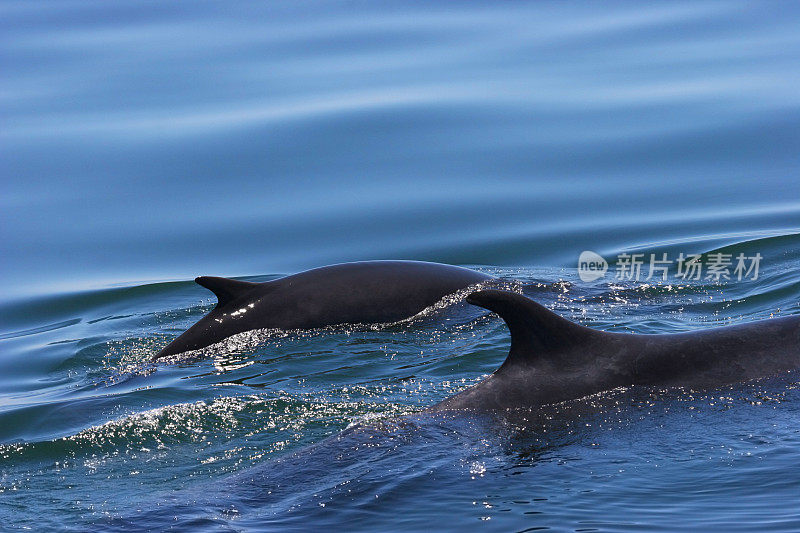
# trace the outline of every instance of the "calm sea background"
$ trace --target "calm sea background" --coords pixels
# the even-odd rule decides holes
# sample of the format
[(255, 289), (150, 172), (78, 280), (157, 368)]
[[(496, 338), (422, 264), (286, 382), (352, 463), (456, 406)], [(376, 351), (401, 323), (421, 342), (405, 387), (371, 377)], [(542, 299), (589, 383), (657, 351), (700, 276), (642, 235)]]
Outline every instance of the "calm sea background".
[[(214, 306), (212, 295), (191, 281), (200, 274), (262, 281), (329, 263), (373, 259), (416, 259), (464, 265), (501, 276), (558, 313), (599, 329), (671, 333), (800, 312), (800, 4), (785, 2), (562, 3), (558, 2), (205, 2), (1, 0), (0, 19), (0, 530), (299, 530), (668, 531), (800, 531), (800, 381), (796, 374), (712, 391), (622, 389), (517, 418), (428, 419), (415, 413), (481, 379), (504, 361), (509, 334), (498, 318), (472, 313), (463, 302), (400, 326), (250, 337), (209, 357), (155, 366), (147, 359)], [(616, 280), (613, 262), (622, 253), (762, 255), (758, 279)], [(607, 277), (583, 283), (575, 269), (582, 250), (595, 250), (613, 263)]]

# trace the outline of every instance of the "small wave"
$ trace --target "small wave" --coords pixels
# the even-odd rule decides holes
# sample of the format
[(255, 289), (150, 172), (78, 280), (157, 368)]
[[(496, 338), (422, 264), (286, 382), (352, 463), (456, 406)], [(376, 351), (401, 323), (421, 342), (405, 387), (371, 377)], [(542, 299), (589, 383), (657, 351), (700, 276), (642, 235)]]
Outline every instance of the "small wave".
[(55, 323), (37, 327), (12, 332), (3, 334), (0, 334), (0, 340), (17, 338), (55, 330), (73, 325), (79, 323), (81, 319), (71, 319)]

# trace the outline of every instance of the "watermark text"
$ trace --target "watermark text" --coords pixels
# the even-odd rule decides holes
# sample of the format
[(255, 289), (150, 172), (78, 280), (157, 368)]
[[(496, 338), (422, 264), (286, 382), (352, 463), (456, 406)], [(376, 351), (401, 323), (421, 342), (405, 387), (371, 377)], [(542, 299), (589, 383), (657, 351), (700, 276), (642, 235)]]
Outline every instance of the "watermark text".
[[(677, 280), (707, 281), (718, 282), (733, 280), (741, 281), (745, 279), (757, 280), (762, 257), (759, 252), (752, 255), (716, 252), (703, 255), (681, 253), (676, 257), (671, 258), (664, 252), (659, 254), (631, 253), (622, 253), (617, 255), (613, 273), (615, 279), (630, 281), (666, 281), (671, 271)], [(580, 254), (578, 262), (578, 273), (581, 280), (585, 282), (593, 281), (604, 277), (610, 268), (605, 258), (592, 251), (585, 251)]]

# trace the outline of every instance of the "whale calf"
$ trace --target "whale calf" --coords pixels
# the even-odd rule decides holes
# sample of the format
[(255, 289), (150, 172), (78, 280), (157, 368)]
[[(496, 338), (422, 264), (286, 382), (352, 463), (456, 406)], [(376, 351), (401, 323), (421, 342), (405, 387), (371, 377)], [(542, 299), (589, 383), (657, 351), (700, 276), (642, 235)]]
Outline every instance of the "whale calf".
[(503, 318), (511, 334), (511, 347), (505, 362), (488, 378), (432, 407), (428, 411), (439, 411), (465, 409), (492, 411), (514, 408), (527, 408), (557, 403), (624, 386), (639, 385), (672, 387), (707, 388), (775, 375), (800, 367), (800, 316), (790, 316), (685, 333), (667, 334), (637, 334), (604, 332), (573, 323), (521, 294), (500, 290), (484, 290), (469, 294), (467, 302), (490, 310)]
[(318, 268), (263, 283), (255, 283), (216, 277), (198, 277), (195, 281), (215, 294), (219, 302), (212, 311), (154, 356), (153, 360), (209, 346), (235, 334), (256, 329), (276, 328), (284, 330), (313, 329), (332, 325), (389, 323), (408, 318), (433, 305), (446, 296), (472, 285), (493, 279), (491, 276), (465, 268), (442, 264), (414, 261), (367, 261), (339, 264)]

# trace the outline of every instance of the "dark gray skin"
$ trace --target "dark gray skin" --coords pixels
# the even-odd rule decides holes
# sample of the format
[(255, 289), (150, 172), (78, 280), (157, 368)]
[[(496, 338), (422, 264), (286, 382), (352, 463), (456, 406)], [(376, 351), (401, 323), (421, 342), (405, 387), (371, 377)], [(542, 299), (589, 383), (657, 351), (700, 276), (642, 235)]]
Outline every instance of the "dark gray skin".
[(408, 318), (433, 305), (446, 296), (473, 285), (493, 278), (485, 274), (456, 266), (414, 261), (371, 261), (340, 264), (318, 268), (264, 283), (254, 283), (215, 277), (199, 277), (194, 281), (215, 293), (219, 302), (212, 311), (154, 356), (153, 360), (206, 347), (238, 333), (258, 329), (272, 328), (286, 330), (311, 329), (334, 325), (391, 323)]
[(484, 290), (467, 296), (467, 302), (495, 312), (506, 322), (511, 334), (511, 347), (508, 357), (499, 369), (480, 383), (432, 407), (431, 411), (466, 409), (492, 411), (514, 408), (528, 408), (570, 400), (623, 386), (640, 385), (702, 389), (770, 376), (800, 368), (800, 316), (791, 316), (686, 333), (646, 335), (604, 332), (572, 323), (522, 295), (510, 291)]

